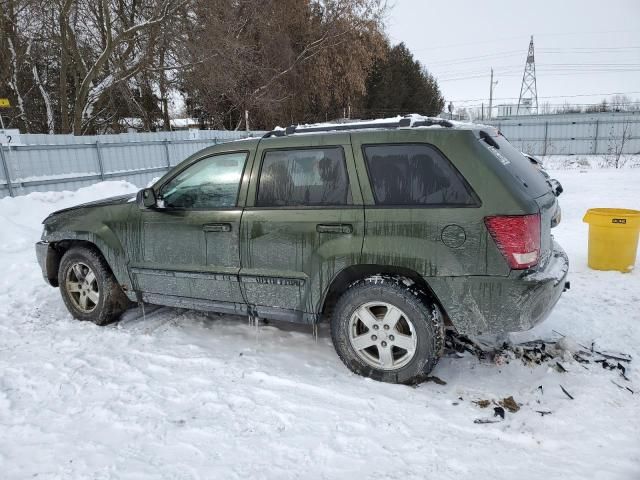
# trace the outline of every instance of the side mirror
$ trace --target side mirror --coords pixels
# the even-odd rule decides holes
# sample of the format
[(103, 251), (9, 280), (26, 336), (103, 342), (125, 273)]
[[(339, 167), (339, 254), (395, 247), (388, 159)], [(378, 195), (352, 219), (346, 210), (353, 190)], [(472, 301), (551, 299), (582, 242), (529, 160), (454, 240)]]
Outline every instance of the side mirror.
[(151, 188), (144, 188), (137, 193), (136, 201), (140, 209), (147, 209), (156, 206), (157, 200), (155, 195), (155, 191)]

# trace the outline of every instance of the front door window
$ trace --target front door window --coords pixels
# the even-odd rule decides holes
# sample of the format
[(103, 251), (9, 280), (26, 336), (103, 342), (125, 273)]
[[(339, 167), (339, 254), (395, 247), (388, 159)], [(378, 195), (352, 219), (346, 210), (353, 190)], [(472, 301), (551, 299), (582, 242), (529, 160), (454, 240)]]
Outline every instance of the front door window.
[(199, 161), (183, 171), (163, 186), (160, 196), (165, 208), (190, 209), (215, 209), (236, 207), (240, 182), (247, 155), (245, 152), (237, 152), (209, 157)]

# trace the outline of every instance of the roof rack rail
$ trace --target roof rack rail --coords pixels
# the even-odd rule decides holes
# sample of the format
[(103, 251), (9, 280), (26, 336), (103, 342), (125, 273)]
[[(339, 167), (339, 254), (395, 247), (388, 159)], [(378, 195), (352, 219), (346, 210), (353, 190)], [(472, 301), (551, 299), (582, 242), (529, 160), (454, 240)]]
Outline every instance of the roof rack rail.
[(370, 129), (391, 128), (401, 128), (430, 126), (437, 125), (450, 128), (454, 126), (452, 122), (444, 119), (427, 117), (406, 116), (397, 120), (382, 121), (366, 123), (367, 122), (356, 122), (340, 124), (329, 124), (305, 126), (293, 125), (286, 127), (286, 129), (279, 128), (266, 133), (262, 138), (281, 137), (291, 135), (297, 133), (313, 133)]

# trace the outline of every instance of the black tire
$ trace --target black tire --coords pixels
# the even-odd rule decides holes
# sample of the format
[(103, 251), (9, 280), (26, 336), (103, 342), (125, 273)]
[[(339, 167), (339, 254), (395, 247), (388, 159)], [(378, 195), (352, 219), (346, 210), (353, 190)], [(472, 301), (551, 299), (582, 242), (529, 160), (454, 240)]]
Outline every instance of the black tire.
[[(58, 271), (58, 283), (63, 300), (67, 308), (74, 318), (81, 321), (88, 321), (103, 326), (118, 320), (120, 316), (129, 306), (129, 301), (119, 285), (105, 260), (96, 249), (84, 247), (72, 247), (62, 257)], [(76, 297), (68, 290), (67, 278), (74, 265), (82, 264), (90, 268), (95, 276), (95, 285), (99, 295), (97, 303), (89, 305), (94, 308), (89, 307), (90, 311), (83, 311)]]
[[(349, 369), (355, 373), (379, 381), (404, 384), (417, 384), (425, 380), (442, 355), (444, 344), (444, 322), (439, 308), (411, 281), (403, 277), (382, 275), (376, 275), (361, 280), (351, 285), (338, 301), (331, 319), (331, 335), (334, 346), (340, 358)], [(362, 306), (371, 302), (383, 302), (401, 310), (411, 322), (413, 329), (411, 336), (416, 335), (415, 352), (412, 358), (404, 365), (392, 370), (374, 367), (361, 358), (354, 348), (349, 338), (351, 326), (351, 316)]]

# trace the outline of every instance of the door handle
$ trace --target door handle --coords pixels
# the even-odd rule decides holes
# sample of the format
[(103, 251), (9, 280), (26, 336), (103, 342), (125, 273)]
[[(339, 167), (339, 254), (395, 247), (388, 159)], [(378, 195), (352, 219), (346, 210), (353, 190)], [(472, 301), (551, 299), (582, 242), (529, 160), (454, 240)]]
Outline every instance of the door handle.
[(203, 225), (203, 230), (206, 232), (230, 232), (232, 228), (230, 223), (215, 223), (211, 224), (207, 224)]
[(349, 234), (353, 233), (353, 226), (350, 224), (319, 224), (315, 227), (318, 233), (334, 233)]

